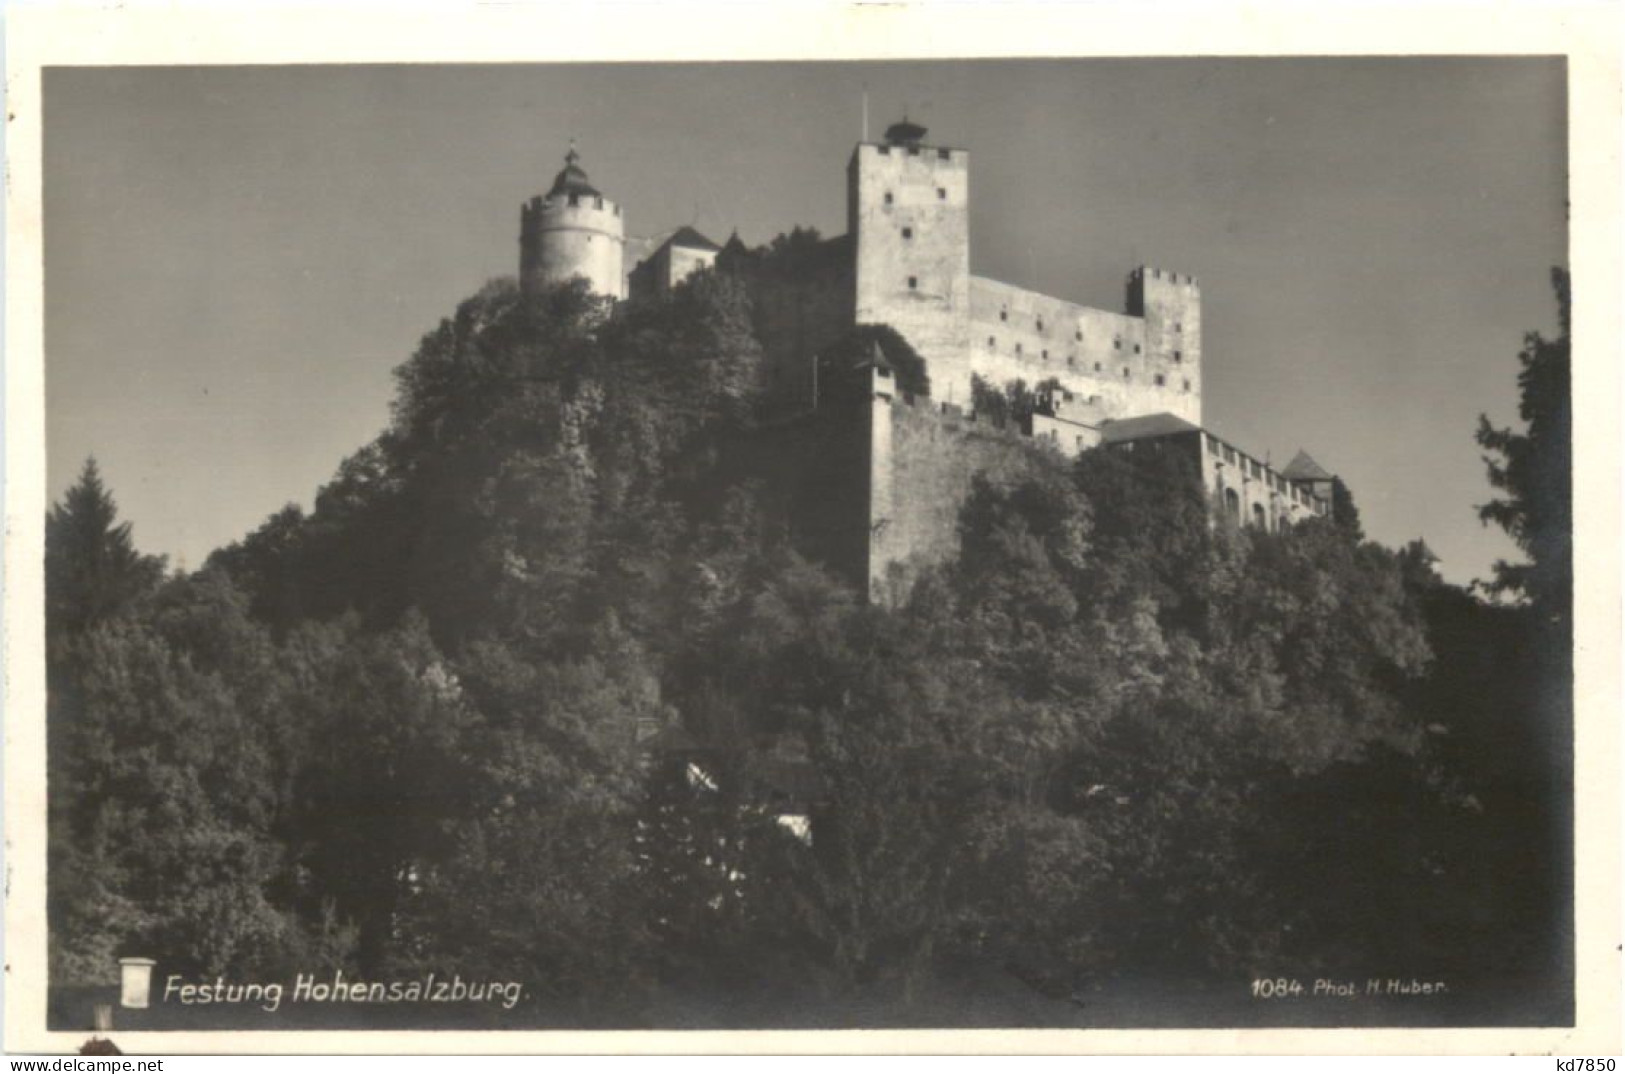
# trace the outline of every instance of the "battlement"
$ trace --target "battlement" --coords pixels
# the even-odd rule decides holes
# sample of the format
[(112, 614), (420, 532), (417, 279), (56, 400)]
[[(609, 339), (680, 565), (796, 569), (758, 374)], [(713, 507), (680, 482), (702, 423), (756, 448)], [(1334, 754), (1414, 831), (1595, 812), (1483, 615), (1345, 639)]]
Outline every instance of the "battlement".
[(1160, 294), (1155, 286), (1183, 290), (1187, 286), (1156, 283), (1148, 304), (1138, 292), (1131, 295), (1129, 312), (1114, 312), (1086, 306), (974, 275), (970, 282), (971, 372), (998, 386), (1019, 379), (1033, 385), (1054, 379), (1076, 398), (1097, 400), (1104, 418), (1167, 411), (1197, 422), (1201, 421), (1200, 304), (1192, 286), (1187, 294)]
[(1137, 282), (1143, 284), (1147, 279), (1186, 286), (1197, 287), (1199, 283), (1194, 276), (1151, 266), (1138, 266), (1128, 273), (1127, 280), (1131, 285)]

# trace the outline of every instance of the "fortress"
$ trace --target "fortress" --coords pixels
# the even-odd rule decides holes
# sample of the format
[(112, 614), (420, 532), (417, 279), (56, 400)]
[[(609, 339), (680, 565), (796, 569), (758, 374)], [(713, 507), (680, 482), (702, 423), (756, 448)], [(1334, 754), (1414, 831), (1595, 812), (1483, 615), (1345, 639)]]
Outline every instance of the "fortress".
[[(951, 557), (957, 547), (957, 515), (977, 473), (1017, 472), (1039, 439), (1068, 456), (1099, 446), (1121, 451), (1154, 440), (1188, 456), (1220, 511), (1235, 523), (1275, 529), (1330, 511), (1332, 477), (1303, 452), (1279, 472), (1202, 427), (1201, 294), (1192, 275), (1144, 266), (1129, 272), (1122, 312), (1095, 309), (971, 274), (969, 255), (969, 154), (965, 149), (927, 145), (925, 129), (905, 120), (888, 128), (882, 141), (858, 143), (847, 167), (847, 234), (806, 244), (790, 273), (760, 271), (759, 258), (734, 236), (723, 246), (684, 226), (656, 245), (627, 239), (622, 207), (591, 184), (573, 147), (548, 193), (532, 198), (521, 211), (520, 284), (527, 293), (577, 277), (611, 299), (653, 300), (701, 269), (735, 273), (750, 284), (771, 412), (781, 416), (768, 427), (780, 465), (773, 475), (794, 529), (808, 549), (853, 578), (875, 599), (890, 599), (919, 567)], [(910, 397), (878, 352), (856, 372), (864, 388), (855, 395), (819, 385), (819, 356), (864, 324), (895, 328), (925, 362), (931, 397)], [(998, 388), (1017, 380), (1042, 388), (1018, 435), (976, 413), (975, 378)]]

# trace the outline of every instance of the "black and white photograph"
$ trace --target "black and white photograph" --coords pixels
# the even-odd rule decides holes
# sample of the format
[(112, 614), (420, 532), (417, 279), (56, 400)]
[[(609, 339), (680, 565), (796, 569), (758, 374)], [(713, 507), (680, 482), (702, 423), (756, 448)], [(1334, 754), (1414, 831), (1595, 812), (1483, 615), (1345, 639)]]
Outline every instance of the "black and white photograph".
[[(30, 560), (39, 615), (39, 709), (8, 705), (8, 773), (42, 846), (37, 916), (7, 946), (38, 942), (40, 1030), (83, 1051), (162, 1051), (191, 1034), (389, 1032), (1574, 1029), (1586, 935), (1577, 910), (1576, 496), (1575, 295), (1594, 283), (1574, 259), (1574, 60), (1565, 54), (1093, 54), (1047, 54), (318, 62), (44, 63), (37, 72), (40, 434)], [(17, 723), (37, 724), (42, 769), (18, 777)], [(1617, 603), (1617, 577), (1603, 572), (1589, 592)]]

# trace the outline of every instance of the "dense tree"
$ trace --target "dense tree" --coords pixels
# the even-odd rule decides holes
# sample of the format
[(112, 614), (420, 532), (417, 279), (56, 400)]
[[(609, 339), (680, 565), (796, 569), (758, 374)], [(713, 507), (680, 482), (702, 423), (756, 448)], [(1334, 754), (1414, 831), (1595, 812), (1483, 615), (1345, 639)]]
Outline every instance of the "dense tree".
[[(975, 751), (1005, 795), (980, 853), (996, 868), (976, 880), (972, 913), (980, 943), (1019, 960), (1040, 977), (1057, 975), (1057, 951), (1071, 968), (1125, 966), (1191, 974), (1282, 956), (1298, 939), (1282, 927), (1304, 913), (1281, 893), (1282, 798), (1337, 764), (1355, 764), (1377, 751), (1418, 749), (1417, 722), (1395, 699), (1395, 686), (1420, 674), (1428, 651), (1392, 556), (1325, 523), (1279, 535), (1217, 527), (1186, 459), (1173, 451), (1083, 455), (1068, 479), (1038, 476), (1009, 488), (982, 485), (965, 511), (965, 548), (953, 577), (953, 611), (933, 618), (958, 624), (956, 644), (999, 680), (1002, 701), (981, 704), (999, 715)], [(1034, 900), (1039, 914), (1013, 923), (1004, 908), (1014, 899)], [(1338, 929), (1330, 912), (1298, 926), (1312, 933)]]
[[(1573, 432), (1571, 386), (1571, 297), (1568, 271), (1555, 267), (1550, 275), (1557, 302), (1559, 331), (1553, 339), (1532, 331), (1525, 337), (1518, 377), (1522, 431), (1496, 427), (1481, 415), (1477, 436), (1492, 487), (1505, 494), (1479, 507), (1481, 520), (1503, 527), (1527, 558), (1521, 563), (1497, 562), (1489, 591), (1516, 598), (1523, 606), (1507, 619), (1492, 611), (1475, 610), (1487, 650), (1504, 658), (1487, 679), (1501, 691), (1458, 750), (1473, 774), (1492, 776), (1475, 787), (1501, 824), (1502, 838), (1478, 840), (1485, 861), (1528, 870), (1538, 879), (1510, 898), (1480, 900), (1493, 906), (1488, 915), (1510, 923), (1519, 940), (1512, 949), (1545, 972), (1544, 986), (1572, 1000), (1573, 946), (1574, 687), (1573, 670)], [(1509, 627), (1515, 640), (1505, 643)]]
[(48, 631), (53, 638), (72, 636), (118, 615), (154, 589), (163, 572), (163, 560), (137, 552), (131, 537), (131, 523), (118, 521), (116, 504), (104, 485), (94, 458), (88, 458), (77, 482), (50, 511), (46, 519), (46, 582)]
[(1349, 487), (1338, 477), (1334, 477), (1332, 483), (1331, 521), (1355, 540), (1359, 541), (1365, 539), (1359, 511)]
[(393, 954), (402, 906), (431, 870), (455, 851), (454, 827), (471, 809), (470, 741), (477, 731), (478, 717), (466, 703), (457, 676), (436, 649), (422, 620), (411, 616), (400, 627), (378, 635), (359, 635), (339, 649), (319, 681), (311, 740), (315, 750), (304, 767), (297, 791), (298, 856), (342, 916), (359, 926), (359, 961), (364, 972), (379, 973)]
[(1559, 331), (1555, 339), (1529, 332), (1519, 357), (1520, 416), (1525, 424), (1523, 432), (1494, 426), (1482, 415), (1476, 439), (1488, 453), (1485, 460), (1491, 485), (1506, 494), (1479, 507), (1481, 520), (1503, 527), (1529, 559), (1527, 563), (1497, 563), (1492, 588), (1531, 601), (1540, 616), (1560, 634), (1567, 632), (1572, 583), (1572, 418), (1570, 364), (1570, 282), (1566, 270), (1553, 268), (1552, 283), (1558, 301)]
[[(66, 979), (99, 980), (114, 971), (114, 955), (162, 951), (177, 967), (210, 973), (282, 965), (302, 941), (296, 925), (271, 899), (286, 862), (276, 830), (279, 803), (276, 759), (282, 755), (275, 725), (284, 691), (264, 628), (246, 619), (242, 597), (218, 588), (218, 579), (178, 580), (154, 597), (150, 616), (107, 621), (67, 643), (51, 685), (48, 756), (53, 871), (85, 881), (84, 889), (65, 883), (50, 887), (54, 966)], [(97, 926), (80, 933), (70, 923), (98, 919)]]
[(1014, 424), (1025, 428), (1045, 396), (1052, 392), (1065, 391), (1058, 378), (1050, 377), (1030, 387), (1022, 378), (1007, 382), (1002, 388), (995, 385), (978, 375), (972, 374), (972, 408), (980, 416), (998, 425)]
[(931, 395), (931, 384), (925, 361), (900, 333), (888, 325), (859, 325), (820, 351), (818, 361), (819, 391), (822, 398), (834, 398), (855, 386), (862, 391), (869, 386), (857, 371), (863, 371), (878, 360), (891, 374), (897, 391), (919, 397)]

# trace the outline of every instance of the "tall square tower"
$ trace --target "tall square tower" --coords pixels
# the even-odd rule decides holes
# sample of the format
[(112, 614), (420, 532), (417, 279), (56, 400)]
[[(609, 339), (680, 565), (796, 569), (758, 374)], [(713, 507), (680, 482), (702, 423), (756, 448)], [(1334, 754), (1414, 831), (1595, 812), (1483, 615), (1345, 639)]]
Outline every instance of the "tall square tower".
[(927, 362), (934, 400), (966, 406), (971, 403), (968, 201), (968, 154), (965, 150), (925, 145), (926, 129), (906, 121), (889, 126), (883, 142), (858, 144), (848, 168), (848, 234), (854, 238), (855, 320), (857, 324), (888, 324), (901, 332)]

